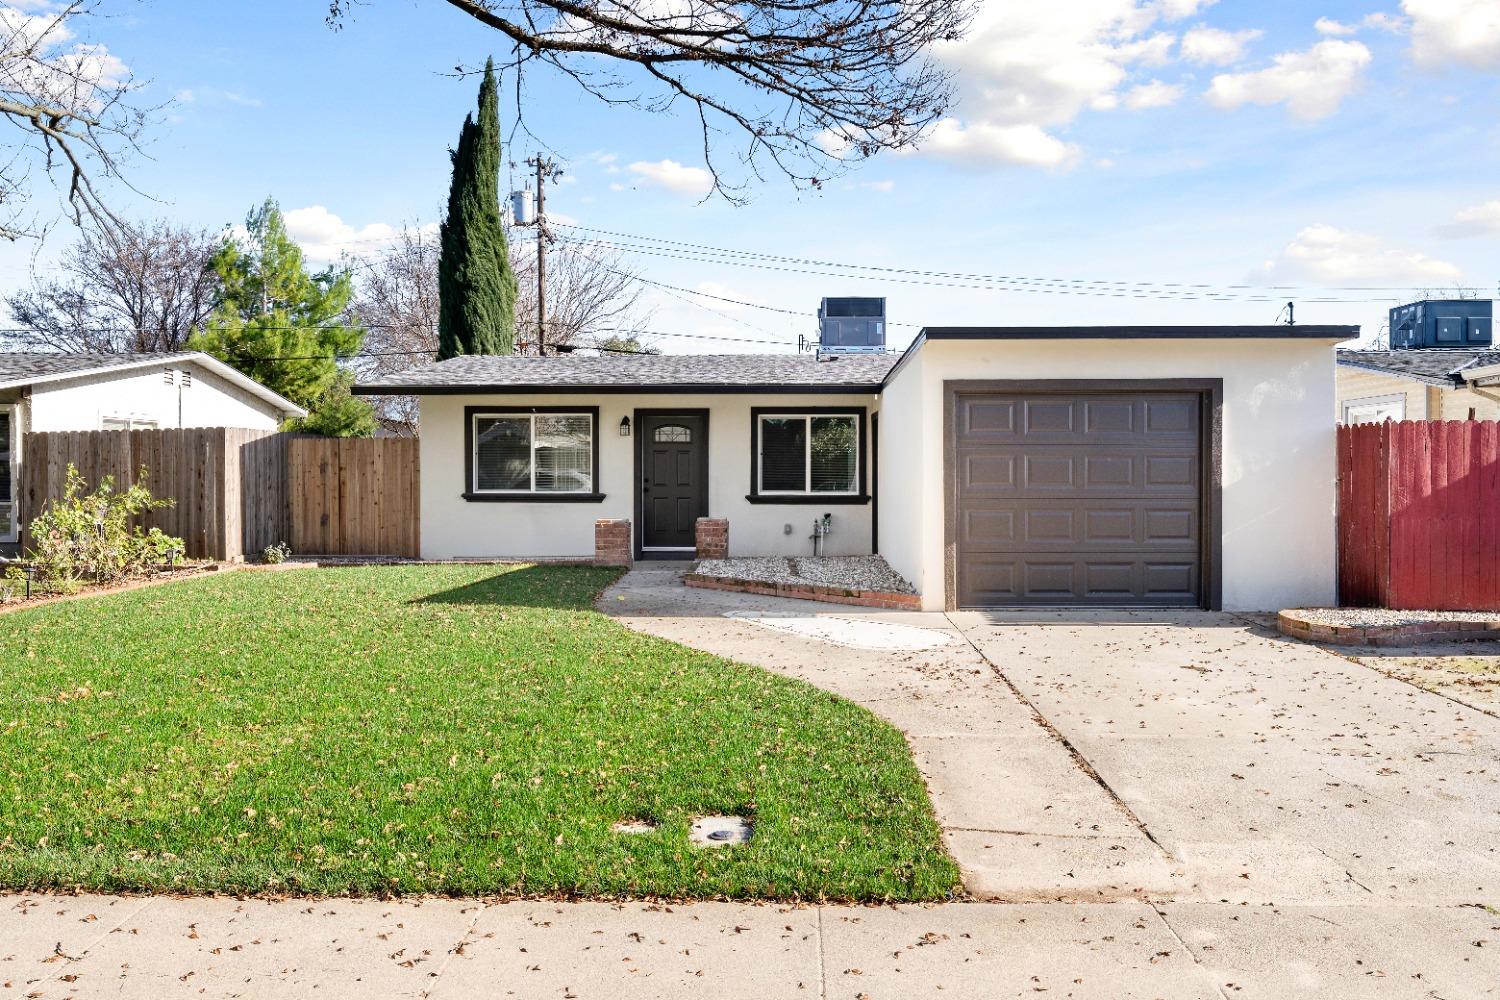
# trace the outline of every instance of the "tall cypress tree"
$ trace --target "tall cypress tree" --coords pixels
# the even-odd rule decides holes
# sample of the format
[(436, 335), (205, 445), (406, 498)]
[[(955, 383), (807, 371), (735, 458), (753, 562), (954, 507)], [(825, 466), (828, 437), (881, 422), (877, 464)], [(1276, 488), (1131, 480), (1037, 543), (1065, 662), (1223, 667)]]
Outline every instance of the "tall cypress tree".
[(513, 353), (514, 346), (514, 313), (517, 287), (509, 256), (499, 197), (500, 146), (497, 85), (490, 59), (479, 92), (479, 113), (477, 123), (472, 115), (467, 116), (452, 154), (453, 172), (445, 221), (441, 227), (441, 251), (439, 265), (439, 358), (445, 359), (460, 355)]

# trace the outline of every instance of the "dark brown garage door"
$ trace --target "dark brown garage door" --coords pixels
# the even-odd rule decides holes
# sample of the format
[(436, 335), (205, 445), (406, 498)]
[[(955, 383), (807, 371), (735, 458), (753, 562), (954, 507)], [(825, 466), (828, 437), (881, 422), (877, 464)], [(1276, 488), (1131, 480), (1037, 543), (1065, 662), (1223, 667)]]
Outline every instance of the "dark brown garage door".
[(950, 482), (955, 553), (953, 577), (959, 607), (1037, 606), (1199, 606), (1203, 604), (1203, 397), (1197, 392), (1013, 392), (954, 390)]

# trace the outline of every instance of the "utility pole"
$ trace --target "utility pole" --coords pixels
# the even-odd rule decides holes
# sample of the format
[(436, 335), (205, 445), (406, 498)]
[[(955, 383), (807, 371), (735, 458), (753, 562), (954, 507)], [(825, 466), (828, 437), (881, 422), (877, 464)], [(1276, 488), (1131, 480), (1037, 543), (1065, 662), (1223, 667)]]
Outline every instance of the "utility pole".
[(537, 257), (537, 347), (539, 356), (545, 356), (546, 296), (545, 282), (546, 278), (545, 263), (547, 244), (552, 237), (547, 228), (545, 209), (545, 185), (548, 180), (555, 180), (562, 175), (562, 170), (550, 159), (538, 153), (526, 161), (527, 165), (535, 169), (537, 189), (536, 196)]

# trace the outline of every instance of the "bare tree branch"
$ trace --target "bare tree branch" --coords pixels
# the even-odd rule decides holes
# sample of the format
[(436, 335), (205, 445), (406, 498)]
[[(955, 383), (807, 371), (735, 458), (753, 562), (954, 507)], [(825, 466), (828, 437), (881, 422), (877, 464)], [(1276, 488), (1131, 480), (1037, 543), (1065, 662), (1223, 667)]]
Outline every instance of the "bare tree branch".
[[(440, 247), (433, 233), (405, 227), (396, 246), (362, 265), (354, 307), (355, 319), (368, 330), (357, 366), (361, 378), (376, 378), (436, 359), (439, 304), (437, 269)], [(648, 321), (642, 306), (643, 287), (612, 250), (593, 243), (561, 239), (549, 249), (547, 280), (547, 345), (592, 347), (613, 337), (630, 337)], [(535, 244), (513, 229), (510, 249), (520, 289), (516, 304), (518, 344), (523, 353), (536, 351), (536, 295)], [(417, 424), (417, 402), (414, 397), (384, 396), (374, 399), (382, 426), (401, 435), (415, 434)]]
[(87, 220), (99, 231), (128, 228), (106, 203), (98, 190), (96, 178), (120, 178), (121, 160), (135, 152), (152, 110), (134, 105), (136, 84), (127, 67), (103, 45), (80, 39), (87, 20), (98, 15), (101, 0), (45, 0), (25, 6), (0, 5), (0, 116), (21, 133), (19, 153), (0, 167), (0, 238), (11, 240), (39, 234), (38, 213), (27, 216), (34, 166), (60, 191), (67, 216), (77, 225)]
[[(951, 95), (949, 76), (927, 53), (933, 44), (962, 37), (978, 0), (440, 0), (506, 36), (517, 49), (516, 73), (531, 58), (562, 72), (592, 96), (660, 113), (682, 102), (692, 108), (702, 131), (706, 162), (718, 194), (743, 201), (743, 188), (721, 173), (712, 150), (727, 131), (740, 134), (739, 160), (756, 175), (765, 161), (796, 183), (816, 186), (843, 166), (883, 150), (909, 147), (944, 114)], [(329, 21), (339, 25), (359, 0), (330, 0)]]
[(6, 344), (26, 350), (108, 353), (174, 351), (182, 349), (192, 334), (200, 329), (214, 308), (218, 286), (211, 260), (223, 241), (215, 234), (160, 221), (101, 230), (88, 225), (58, 264), (65, 277), (57, 279), (34, 277), (32, 288), (10, 295), (5, 302), (15, 323), (26, 331), (5, 336)]

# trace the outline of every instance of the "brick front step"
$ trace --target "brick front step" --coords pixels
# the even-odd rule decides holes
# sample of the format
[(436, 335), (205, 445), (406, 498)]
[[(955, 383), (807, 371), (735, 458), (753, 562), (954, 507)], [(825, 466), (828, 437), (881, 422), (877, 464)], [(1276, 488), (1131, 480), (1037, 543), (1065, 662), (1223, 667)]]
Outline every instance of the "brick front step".
[(707, 576), (690, 572), (683, 577), (684, 584), (691, 587), (875, 608), (894, 610), (921, 611), (921, 601), (918, 595), (863, 590), (805, 584), (779, 584), (762, 581)]
[(1288, 636), (1309, 642), (1356, 646), (1402, 646), (1441, 642), (1500, 641), (1500, 615), (1494, 620), (1434, 620), (1398, 625), (1329, 625), (1311, 621), (1287, 612), (1280, 612), (1277, 621), (1278, 630)]

